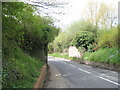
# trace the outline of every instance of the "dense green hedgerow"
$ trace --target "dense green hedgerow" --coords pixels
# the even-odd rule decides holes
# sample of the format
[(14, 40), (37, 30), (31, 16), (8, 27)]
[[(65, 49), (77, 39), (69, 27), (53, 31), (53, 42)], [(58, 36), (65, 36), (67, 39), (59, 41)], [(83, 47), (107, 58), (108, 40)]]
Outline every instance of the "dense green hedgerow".
[(40, 70), (43, 65), (43, 61), (45, 63), (47, 63), (47, 44), (53, 40), (58, 33), (59, 32), (59, 28), (55, 27), (51, 18), (49, 17), (45, 17), (35, 14), (36, 10), (33, 6), (26, 4), (22, 2), (3, 2), (2, 5), (2, 61), (3, 65), (2, 76), (2, 87), (5, 88), (33, 88), (33, 86), (35, 82), (37, 77), (40, 73)]
[(16, 48), (14, 52), (15, 53), (13, 57), (12, 56), (11, 60), (3, 60), (3, 76), (2, 80), (3, 88), (9, 88), (7, 87), (12, 88), (33, 88), (34, 83), (36, 82), (36, 78), (38, 77), (40, 73), (40, 69), (44, 64), (43, 62), (36, 58), (33, 58), (25, 53), (19, 48)]

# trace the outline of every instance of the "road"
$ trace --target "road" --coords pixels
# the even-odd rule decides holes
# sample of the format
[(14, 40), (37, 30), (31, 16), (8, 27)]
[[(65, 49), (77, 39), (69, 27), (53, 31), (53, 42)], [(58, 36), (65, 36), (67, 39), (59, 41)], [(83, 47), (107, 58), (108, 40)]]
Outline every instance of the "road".
[(118, 88), (120, 85), (118, 82), (118, 74), (117, 72), (103, 69), (96, 68), (86, 65), (77, 63), (73, 61), (68, 60), (59, 58), (55, 58), (50, 56), (48, 58), (50, 69), (51, 74), (50, 79), (49, 83), (48, 81), (48, 86), (46, 87), (51, 88)]

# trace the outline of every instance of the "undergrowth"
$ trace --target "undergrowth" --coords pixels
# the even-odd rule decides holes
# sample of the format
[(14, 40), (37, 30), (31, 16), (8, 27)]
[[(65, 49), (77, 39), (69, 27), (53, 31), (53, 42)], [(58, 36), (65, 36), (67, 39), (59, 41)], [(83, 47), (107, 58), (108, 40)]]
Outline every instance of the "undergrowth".
[(117, 65), (119, 64), (120, 66), (120, 60), (119, 62), (120, 58), (119, 55), (118, 57), (119, 51), (117, 47), (113, 47), (115, 48), (101, 48), (96, 51), (91, 53), (92, 52), (86, 52), (84, 55), (84, 60), (94, 61), (99, 62), (111, 63)]
[(40, 59), (34, 58), (33, 58), (27, 54), (23, 52), (20, 48), (16, 48), (14, 52), (15, 53), (13, 57), (10, 59), (4, 59), (3, 62), (3, 71), (2, 76), (3, 76), (2, 80), (3, 88), (9, 88), (7, 87), (11, 88), (9, 87), (14, 88), (33, 88), (34, 83), (35, 83), (37, 78), (40, 74), (40, 69), (44, 64)]

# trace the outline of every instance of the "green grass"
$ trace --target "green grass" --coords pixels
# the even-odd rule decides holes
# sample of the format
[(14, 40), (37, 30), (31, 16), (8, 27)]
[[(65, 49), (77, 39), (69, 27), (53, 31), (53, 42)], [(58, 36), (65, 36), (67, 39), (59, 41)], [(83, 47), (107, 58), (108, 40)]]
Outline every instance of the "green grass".
[(114, 47), (115, 48), (101, 48), (96, 51), (91, 53), (92, 52), (86, 52), (84, 55), (84, 60), (87, 60), (99, 62), (111, 63), (116, 65), (120, 65), (120, 60), (119, 62), (120, 58), (118, 55), (119, 51), (118, 48)]
[[(84, 57), (83, 55), (83, 60), (93, 61), (98, 62), (111, 63), (111, 64), (120, 65), (120, 58), (118, 54), (120, 53), (117, 47), (113, 47), (115, 48), (101, 48), (96, 51), (91, 53), (92, 52), (85, 52)], [(67, 59), (76, 60), (81, 60), (78, 58), (79, 59), (75, 58), (72, 58), (67, 55), (67, 54), (53, 53), (54, 54), (49, 54), (49, 56), (58, 57)]]
[(2, 72), (3, 78), (1, 79), (3, 79), (2, 83), (3, 83), (2, 87), (5, 88), (33, 88), (34, 83), (35, 83), (37, 78), (40, 74), (40, 70), (44, 64), (42, 61), (39, 60), (41, 59), (33, 58), (27, 54), (22, 51), (21, 49), (17, 48), (15, 51), (14, 57), (11, 58), (13, 59), (8, 60), (4, 60), (3, 63), (3, 74)]
[(70, 57), (66, 54), (54, 53), (53, 54), (49, 54), (49, 56), (58, 57), (68, 59), (74, 60), (72, 59), (77, 60), (79, 59), (75, 57)]

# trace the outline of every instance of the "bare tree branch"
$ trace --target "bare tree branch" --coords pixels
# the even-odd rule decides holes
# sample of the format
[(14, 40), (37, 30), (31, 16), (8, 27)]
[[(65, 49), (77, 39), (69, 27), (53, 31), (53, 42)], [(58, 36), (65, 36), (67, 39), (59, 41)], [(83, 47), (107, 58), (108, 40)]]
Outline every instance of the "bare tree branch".
[(49, 0), (51, 1), (47, 0), (48, 1), (44, 0), (46, 1), (38, 0), (40, 1), (26, 0), (22, 0), (27, 3), (28, 3), (28, 4), (33, 6), (37, 8), (35, 9), (39, 10), (36, 12), (42, 13), (47, 15), (52, 14), (58, 14), (62, 15), (66, 14), (62, 11), (65, 7), (65, 5), (69, 4), (66, 2), (54, 2), (57, 0)]

